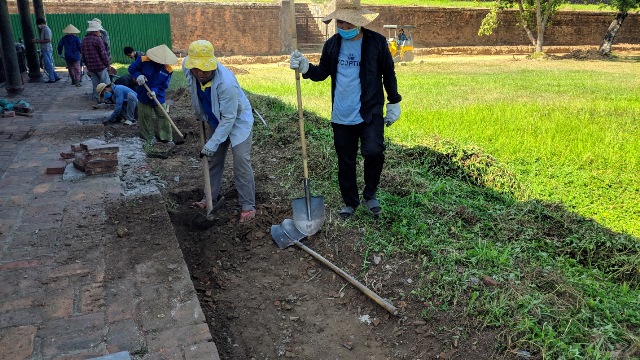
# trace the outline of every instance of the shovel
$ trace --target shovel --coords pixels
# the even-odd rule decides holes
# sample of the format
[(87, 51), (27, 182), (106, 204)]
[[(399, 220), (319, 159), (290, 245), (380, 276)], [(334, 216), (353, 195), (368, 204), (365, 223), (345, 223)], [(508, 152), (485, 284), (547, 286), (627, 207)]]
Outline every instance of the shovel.
[[(155, 102), (161, 110), (176, 132), (179, 136), (181, 138), (174, 143), (178, 144), (184, 144), (186, 139), (186, 135), (183, 135), (172, 120), (166, 110), (160, 103), (154, 95), (153, 98)], [(143, 85), (147, 91), (147, 92), (151, 92), (151, 90), (145, 82)]]
[[(204, 182), (206, 205), (207, 212), (206, 215), (198, 213), (191, 219), (190, 228), (193, 230), (207, 230), (215, 224), (215, 220), (213, 215), (222, 205), (224, 201), (224, 197), (219, 198), (214, 208), (212, 204), (211, 186), (209, 172), (208, 157), (205, 156), (201, 159)], [(205, 143), (205, 123), (201, 121), (200, 132), (200, 141), (202, 147)]]
[[(299, 69), (295, 69), (299, 130), (302, 149), (302, 157), (304, 176), (303, 182), (304, 188), (304, 198), (297, 198), (292, 201), (293, 215), (293, 221), (297, 229), (302, 233), (308, 236), (316, 233), (322, 226), (325, 218), (323, 197), (317, 196), (311, 196), (309, 186), (309, 179), (307, 163), (306, 138), (305, 136), (300, 79), (300, 74)], [(294, 1), (290, 0), (291, 19), (292, 47), (297, 49), (297, 38)]]
[(393, 315), (398, 315), (399, 312), (397, 308), (345, 272), (314, 251), (303, 244), (299, 241), (306, 237), (300, 230), (299, 232), (292, 219), (285, 219), (281, 225), (271, 225), (271, 235), (279, 248), (284, 249), (292, 245), (297, 246), (322, 263), (327, 266), (336, 273), (342, 277), (367, 296)]

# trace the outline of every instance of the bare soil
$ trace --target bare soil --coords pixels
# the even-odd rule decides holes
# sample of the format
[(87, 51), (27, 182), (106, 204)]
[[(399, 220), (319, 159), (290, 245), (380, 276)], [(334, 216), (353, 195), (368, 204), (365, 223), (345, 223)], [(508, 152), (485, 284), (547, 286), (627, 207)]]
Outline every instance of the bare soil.
[[(188, 92), (178, 91), (167, 95), (174, 102), (169, 112), (177, 126), (186, 135), (186, 142), (168, 151), (160, 149), (157, 157), (148, 157), (148, 166), (139, 171), (151, 171), (167, 185), (161, 191), (212, 335), (222, 359), (273, 359), (277, 358), (326, 359), (464, 359), (514, 358), (500, 351), (506, 348), (499, 340), (500, 329), (482, 327), (461, 314), (460, 309), (438, 312), (429, 311), (428, 318), (421, 317), (430, 306), (411, 297), (413, 279), (418, 279), (422, 268), (419, 260), (401, 256), (394, 258), (382, 257), (380, 262), (361, 273), (363, 248), (358, 231), (342, 226), (332, 217), (319, 233), (305, 240), (305, 244), (382, 296), (390, 299), (400, 311), (399, 317), (390, 314), (329, 269), (295, 246), (280, 250), (270, 237), (270, 227), (291, 216), (291, 195), (272, 190), (278, 188), (277, 179), (270, 178), (271, 169), (299, 161), (298, 147), (291, 143), (288, 148), (253, 147), (253, 160), (256, 182), (258, 216), (252, 223), (240, 224), (236, 193), (230, 169), (227, 165), (222, 191), (227, 200), (216, 214), (215, 225), (204, 231), (194, 231), (190, 224), (200, 210), (192, 207), (193, 202), (203, 197), (203, 179), (198, 154), (200, 150), (198, 124), (193, 117)], [(152, 220), (158, 206), (147, 203), (158, 199), (141, 197), (137, 202), (124, 201), (109, 214), (115, 223), (128, 224), (127, 228), (118, 230), (149, 240), (166, 235)], [(106, 139), (137, 136), (137, 128), (118, 124), (104, 127)], [(408, 294), (403, 298), (397, 298), (398, 293)]]

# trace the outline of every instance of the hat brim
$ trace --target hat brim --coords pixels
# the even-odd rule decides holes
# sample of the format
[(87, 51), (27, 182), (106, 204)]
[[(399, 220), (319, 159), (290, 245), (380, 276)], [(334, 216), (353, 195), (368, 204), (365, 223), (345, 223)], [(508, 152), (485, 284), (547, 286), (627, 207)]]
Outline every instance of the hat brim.
[(184, 67), (188, 69), (194, 69), (192, 68), (198, 69), (204, 71), (212, 71), (217, 69), (217, 65), (218, 61), (216, 57), (203, 57), (195, 58), (192, 56), (187, 56), (184, 63)]
[(379, 14), (374, 12), (363, 9), (356, 10), (354, 9), (337, 9), (331, 13), (321, 20), (326, 24), (329, 24), (333, 20), (340, 20), (345, 21), (352, 24), (356, 26), (363, 26), (367, 25), (373, 21)]
[(150, 58), (153, 61), (157, 63), (167, 65), (171, 65), (175, 64), (178, 60), (177, 56), (165, 45), (161, 45), (150, 49), (146, 52), (146, 56)]

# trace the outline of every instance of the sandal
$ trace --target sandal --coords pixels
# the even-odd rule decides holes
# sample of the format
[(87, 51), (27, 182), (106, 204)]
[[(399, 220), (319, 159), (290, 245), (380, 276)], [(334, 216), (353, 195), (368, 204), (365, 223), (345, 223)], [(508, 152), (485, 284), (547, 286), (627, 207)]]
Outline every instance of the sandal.
[(202, 209), (206, 208), (207, 204), (206, 203), (206, 197), (203, 197), (201, 201), (196, 201), (191, 204), (191, 207), (196, 207)]
[(241, 223), (245, 223), (250, 222), (254, 220), (256, 216), (256, 210), (245, 210), (247, 211), (242, 211), (240, 215), (240, 219), (239, 222)]
[(347, 219), (352, 216), (355, 211), (355, 208), (351, 206), (344, 206), (339, 212), (339, 216), (343, 219)]
[(368, 210), (374, 217), (378, 215), (383, 211), (379, 202), (376, 198), (373, 198), (368, 200), (362, 199), (362, 203)]

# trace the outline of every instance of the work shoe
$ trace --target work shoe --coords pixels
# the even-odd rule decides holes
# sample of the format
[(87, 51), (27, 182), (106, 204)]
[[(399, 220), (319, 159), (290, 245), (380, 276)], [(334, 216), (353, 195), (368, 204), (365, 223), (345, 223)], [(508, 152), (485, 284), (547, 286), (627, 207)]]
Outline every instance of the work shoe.
[(368, 200), (362, 199), (362, 203), (371, 214), (375, 217), (379, 215), (382, 211), (382, 210), (381, 206), (379, 202), (376, 198), (373, 198)]
[(345, 206), (339, 211), (339, 215), (341, 219), (345, 220), (349, 218), (354, 214), (355, 210), (355, 208), (351, 206)]

